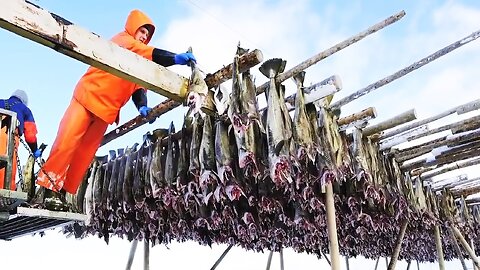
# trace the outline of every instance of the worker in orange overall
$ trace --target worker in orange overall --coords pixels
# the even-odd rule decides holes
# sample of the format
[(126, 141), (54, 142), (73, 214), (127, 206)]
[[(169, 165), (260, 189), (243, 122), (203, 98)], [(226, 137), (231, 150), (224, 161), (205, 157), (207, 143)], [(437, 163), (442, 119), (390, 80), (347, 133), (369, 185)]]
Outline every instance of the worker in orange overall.
[[(0, 99), (0, 108), (17, 113), (17, 127), (15, 139), (15, 143), (12, 164), (12, 175), (9, 190), (16, 190), (15, 178), (17, 167), (17, 152), (20, 136), (24, 136), (25, 140), (36, 159), (42, 155), (42, 150), (38, 148), (37, 141), (37, 129), (33, 115), (31, 111), (28, 107), (28, 97), (25, 91), (16, 89), (8, 99)], [(0, 142), (0, 155), (5, 155), (7, 152), (7, 135), (8, 127), (7, 118), (1, 119)], [(9, 188), (4, 186), (5, 174), (5, 168), (0, 168), (0, 189)]]
[[(147, 105), (146, 90), (132, 82), (126, 80), (94, 67), (90, 67), (77, 84), (71, 101), (60, 123), (59, 129), (48, 158), (38, 176), (36, 183), (50, 190), (58, 192), (62, 191), (75, 194), (101, 142), (108, 125), (119, 122), (119, 111), (131, 97), (141, 116), (146, 117), (151, 110)], [(180, 65), (187, 65), (190, 61), (196, 62), (194, 55), (190, 53), (183, 53), (177, 54), (147, 45), (151, 40), (155, 27), (151, 19), (144, 12), (137, 10), (132, 10), (128, 16), (125, 26), (125, 30), (114, 36), (111, 41), (154, 62), (163, 66)]]

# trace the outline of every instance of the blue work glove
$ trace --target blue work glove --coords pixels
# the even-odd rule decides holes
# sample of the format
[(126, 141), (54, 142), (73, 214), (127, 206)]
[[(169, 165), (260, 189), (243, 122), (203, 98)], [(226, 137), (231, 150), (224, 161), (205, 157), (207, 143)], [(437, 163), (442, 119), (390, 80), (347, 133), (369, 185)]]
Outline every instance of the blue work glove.
[(42, 151), (41, 149), (37, 149), (33, 154), (34, 158), (36, 159), (42, 156)]
[[(147, 116), (152, 110), (152, 108), (145, 106), (141, 106), (138, 111), (139, 111), (140, 115), (143, 117), (147, 117)], [(154, 122), (155, 122), (156, 118), (155, 118), (148, 122), (151, 124)]]
[(185, 65), (192, 61), (195, 63), (196, 63), (196, 59), (192, 53), (186, 52), (188, 53), (184, 53), (176, 54), (174, 58), (175, 64), (181, 65)]

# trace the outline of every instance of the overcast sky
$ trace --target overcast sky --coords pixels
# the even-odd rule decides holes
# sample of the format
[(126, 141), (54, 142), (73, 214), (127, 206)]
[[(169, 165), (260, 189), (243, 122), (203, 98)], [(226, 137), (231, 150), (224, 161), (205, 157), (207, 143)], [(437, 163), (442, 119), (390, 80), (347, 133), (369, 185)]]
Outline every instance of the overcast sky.
[[(279, 57), (287, 60), (287, 69), (404, 9), (407, 15), (401, 20), (307, 69), (305, 84), (316, 83), (336, 73), (342, 80), (344, 89), (335, 96), (334, 101), (383, 78), (480, 29), (480, 3), (476, 1), (312, 1), (304, 0), (288, 1), (258, 0), (247, 4), (247, 1), (194, 0), (184, 1), (95, 1), (91, 0), (75, 1), (33, 0), (34, 3), (108, 39), (123, 29), (126, 17), (131, 9), (138, 8), (146, 12), (157, 26), (151, 45), (175, 52), (183, 52), (191, 45), (202, 70), (212, 73), (232, 61), (238, 41), (243, 47), (262, 50), (265, 59)], [(478, 83), (480, 56), (480, 41), (475, 41), (343, 107), (342, 117), (369, 107), (375, 107), (378, 115), (373, 124), (414, 108), (419, 119), (429, 117), (478, 98)], [(52, 146), (62, 114), (68, 105), (77, 82), (88, 66), (0, 28), (0, 64), (1, 97), (6, 98), (17, 88), (26, 90), (30, 98), (30, 106), (37, 122), (40, 141)], [(3, 269), (46, 269), (45, 259), (49, 259), (48, 269), (121, 269), (125, 266), (130, 243), (115, 238), (108, 246), (101, 240), (95, 238), (79, 241), (51, 232), (44, 239), (37, 236), (24, 238), (0, 244)], [(151, 252), (151, 269), (209, 269), (226, 247), (201, 247), (194, 242), (154, 247)], [(173, 120), (179, 127), (184, 110), (179, 109), (159, 118), (154, 124), (145, 126), (99, 149), (98, 155), (105, 155), (108, 149), (122, 148), (140, 141), (146, 131), (167, 126)], [(218, 269), (264, 269), (268, 254), (257, 254), (234, 248)], [(285, 254), (286, 269), (324, 269), (328, 266), (325, 260), (317, 260), (315, 256), (295, 254), (288, 249)], [(132, 102), (121, 110), (121, 124), (138, 115)], [(375, 261), (351, 260), (352, 269), (373, 269)], [(154, 106), (164, 99), (153, 92), (149, 92), (149, 105)], [(170, 69), (185, 76), (189, 76), (189, 67), (179, 66)], [(253, 70), (258, 85), (266, 81), (255, 66)], [(274, 258), (272, 269), (279, 269), (278, 254)], [(134, 266), (141, 270), (141, 251)], [(422, 265), (421, 269), (437, 269), (437, 265)], [(379, 269), (385, 269), (385, 263), (382, 259)], [(48, 156), (49, 147), (44, 156)]]

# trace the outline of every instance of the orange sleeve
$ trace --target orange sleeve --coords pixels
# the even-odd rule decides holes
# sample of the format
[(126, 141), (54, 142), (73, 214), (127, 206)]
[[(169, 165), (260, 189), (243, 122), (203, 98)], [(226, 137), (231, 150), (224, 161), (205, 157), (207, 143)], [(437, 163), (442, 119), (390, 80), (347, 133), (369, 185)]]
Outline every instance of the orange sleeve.
[(37, 128), (35, 122), (25, 122), (24, 125), (24, 136), (27, 143), (33, 143), (37, 142)]

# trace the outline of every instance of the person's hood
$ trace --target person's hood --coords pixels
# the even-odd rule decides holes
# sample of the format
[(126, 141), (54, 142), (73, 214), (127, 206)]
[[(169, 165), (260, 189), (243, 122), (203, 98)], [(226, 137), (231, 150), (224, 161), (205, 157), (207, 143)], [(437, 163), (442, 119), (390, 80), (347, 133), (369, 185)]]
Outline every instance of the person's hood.
[(153, 22), (146, 14), (139, 10), (132, 10), (128, 16), (127, 19), (125, 26), (125, 30), (129, 35), (134, 36), (137, 30), (141, 27), (145, 25), (147, 25), (147, 27), (149, 31), (149, 36), (146, 43), (147, 44), (149, 43), (152, 37), (155, 30), (155, 26), (154, 26)]
[(28, 106), (28, 97), (25, 91), (18, 89), (12, 93), (11, 97), (15, 97), (19, 99), (21, 102), (27, 106)]

